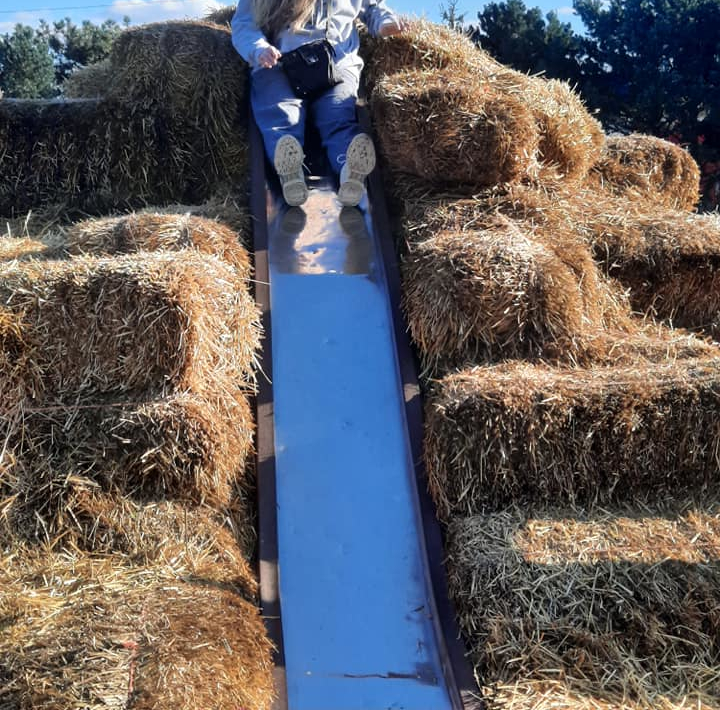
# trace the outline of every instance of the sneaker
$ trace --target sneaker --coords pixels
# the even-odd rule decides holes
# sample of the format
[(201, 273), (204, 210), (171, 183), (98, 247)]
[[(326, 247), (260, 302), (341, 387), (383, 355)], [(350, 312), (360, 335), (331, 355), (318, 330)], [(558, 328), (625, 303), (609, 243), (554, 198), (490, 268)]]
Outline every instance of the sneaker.
[(365, 134), (358, 134), (351, 142), (346, 153), (346, 161), (342, 168), (340, 176), (340, 187), (338, 193), (338, 199), (344, 206), (358, 206), (365, 193), (365, 180), (368, 174), (374, 169), (376, 160), (374, 145), (369, 135)]
[(274, 166), (280, 180), (284, 199), (289, 206), (300, 206), (307, 200), (308, 190), (303, 171), (304, 151), (298, 140), (292, 136), (286, 135), (281, 137), (276, 146), (274, 156)]

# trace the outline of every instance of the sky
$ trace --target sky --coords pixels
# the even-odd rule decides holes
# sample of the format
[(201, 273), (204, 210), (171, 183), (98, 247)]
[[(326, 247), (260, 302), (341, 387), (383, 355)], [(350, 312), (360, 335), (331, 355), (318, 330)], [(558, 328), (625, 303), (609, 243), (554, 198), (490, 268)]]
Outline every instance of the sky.
[[(231, 0), (0, 0), (0, 34), (11, 32), (17, 23), (36, 25), (41, 18), (49, 21), (69, 17), (77, 24), (86, 19), (98, 24), (107, 19), (113, 19), (119, 22), (126, 16), (135, 24), (173, 19), (199, 17), (218, 7), (231, 4)], [(388, 0), (388, 4), (400, 13), (425, 17), (436, 21), (440, 19), (440, 7), (443, 0)], [(539, 6), (544, 13), (555, 10), (563, 22), (571, 22), (577, 31), (582, 27), (573, 13), (570, 3), (559, 0), (524, 0), (528, 7)], [(465, 14), (468, 22), (474, 21), (478, 12), (484, 5), (484, 0), (459, 0), (458, 11)]]

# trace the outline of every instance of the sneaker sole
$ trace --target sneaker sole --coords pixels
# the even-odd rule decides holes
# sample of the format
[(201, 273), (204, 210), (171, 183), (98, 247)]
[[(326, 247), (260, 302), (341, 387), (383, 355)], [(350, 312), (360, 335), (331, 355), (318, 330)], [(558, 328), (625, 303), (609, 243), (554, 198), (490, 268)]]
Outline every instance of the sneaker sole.
[(371, 138), (363, 133), (355, 137), (351, 142), (346, 155), (346, 164), (348, 171), (347, 179), (341, 185), (338, 194), (339, 201), (346, 206), (358, 206), (365, 192), (365, 180), (375, 167), (376, 161), (375, 149)]
[(304, 158), (304, 152), (299, 142), (291, 136), (283, 136), (277, 144), (274, 156), (274, 166), (280, 180), (284, 199), (289, 206), (300, 206), (307, 200), (308, 190), (304, 179), (298, 179), (297, 175), (302, 173), (302, 166)]

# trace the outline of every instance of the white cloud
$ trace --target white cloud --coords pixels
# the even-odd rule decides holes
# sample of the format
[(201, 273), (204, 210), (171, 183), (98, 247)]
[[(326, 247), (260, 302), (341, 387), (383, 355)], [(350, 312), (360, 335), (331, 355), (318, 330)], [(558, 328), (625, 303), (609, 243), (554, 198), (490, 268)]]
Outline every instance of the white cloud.
[(575, 9), (571, 6), (562, 6), (555, 10), (558, 16), (569, 15), (576, 15)]
[(232, 3), (226, 3), (215, 0), (165, 0), (161, 2), (155, 2), (144, 0), (116, 0), (108, 10), (108, 17), (119, 21), (125, 16), (129, 16), (133, 24), (141, 24), (174, 19), (193, 18), (201, 17), (216, 9)]

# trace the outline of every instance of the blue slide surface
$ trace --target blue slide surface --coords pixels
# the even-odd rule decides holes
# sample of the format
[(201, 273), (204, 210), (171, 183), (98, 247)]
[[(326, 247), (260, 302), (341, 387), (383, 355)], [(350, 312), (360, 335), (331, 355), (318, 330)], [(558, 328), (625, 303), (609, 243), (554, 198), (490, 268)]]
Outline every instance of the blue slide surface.
[(385, 272), (368, 214), (355, 209), (341, 212), (331, 187), (321, 184), (312, 189), (303, 213), (270, 207), (267, 251), (271, 328), (272, 375), (277, 527), (277, 562), (288, 707), (292, 710), (444, 710), (456, 707), (445, 678), (427, 561)]

